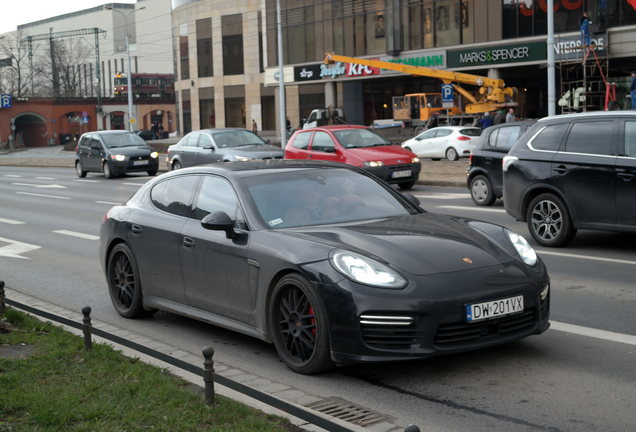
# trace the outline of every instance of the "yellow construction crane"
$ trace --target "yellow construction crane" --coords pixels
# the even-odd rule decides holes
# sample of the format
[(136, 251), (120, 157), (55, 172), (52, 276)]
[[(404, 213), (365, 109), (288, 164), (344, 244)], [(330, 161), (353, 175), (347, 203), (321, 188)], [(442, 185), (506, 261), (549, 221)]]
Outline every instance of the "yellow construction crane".
[[(451, 115), (459, 115), (463, 113), (472, 114), (482, 113), (517, 105), (515, 100), (517, 93), (516, 88), (506, 87), (503, 80), (458, 72), (377, 60), (363, 59), (339, 55), (332, 53), (326, 53), (323, 61), (327, 64), (341, 62), (362, 65), (401, 72), (406, 74), (436, 78), (440, 80), (445, 84), (449, 84), (468, 101), (464, 108), (456, 107), (449, 109)], [(415, 105), (420, 112), (419, 119), (427, 121), (432, 114), (448, 109), (441, 106), (432, 104), (431, 101), (440, 100), (439, 94), (431, 93), (425, 94), (415, 94), (405, 95), (404, 103), (402, 108), (410, 113)], [(477, 86), (478, 90), (472, 92), (463, 88), (460, 84), (467, 84)], [(394, 101), (394, 111), (397, 108)], [(399, 117), (394, 120), (401, 120)]]

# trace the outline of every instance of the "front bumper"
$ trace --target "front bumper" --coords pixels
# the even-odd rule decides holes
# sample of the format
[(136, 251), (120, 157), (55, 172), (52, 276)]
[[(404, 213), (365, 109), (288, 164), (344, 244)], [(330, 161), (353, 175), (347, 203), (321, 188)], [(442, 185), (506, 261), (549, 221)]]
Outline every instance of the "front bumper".
[[(478, 349), (514, 341), (527, 336), (544, 332), (549, 326), (550, 295), (540, 300), (540, 292), (550, 282), (543, 263), (539, 263), (536, 269), (524, 268), (522, 264), (513, 262), (508, 264), (459, 272), (410, 277), (408, 286), (401, 290), (379, 289), (361, 285), (346, 279), (336, 284), (328, 283), (318, 283), (318, 290), (328, 308), (332, 360), (337, 363), (392, 361), (424, 358)], [(466, 305), (474, 303), (511, 297), (523, 294), (525, 308), (522, 312), (484, 321), (470, 323), (466, 322)], [(382, 318), (363, 319), (362, 315)]]
[(111, 170), (114, 174), (122, 174), (128, 172), (136, 172), (157, 171), (159, 167), (159, 158), (143, 157), (138, 157), (140, 158), (128, 159), (120, 162), (118, 161), (110, 160), (109, 162)]
[[(364, 169), (379, 178), (391, 184), (396, 184), (414, 182), (418, 181), (421, 168), (421, 163), (412, 163), (414, 164), (388, 165), (380, 167), (364, 167)], [(402, 176), (408, 171), (409, 171), (409, 176)]]

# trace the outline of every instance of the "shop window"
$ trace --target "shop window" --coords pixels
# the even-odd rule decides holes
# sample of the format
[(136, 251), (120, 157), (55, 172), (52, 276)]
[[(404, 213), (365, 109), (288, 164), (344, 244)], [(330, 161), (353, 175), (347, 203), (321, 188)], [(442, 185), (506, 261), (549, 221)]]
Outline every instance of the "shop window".
[(180, 72), (181, 74), (180, 79), (189, 79), (189, 55), (188, 32), (188, 27), (186, 23), (180, 25), (179, 30), (179, 38)]
[(210, 18), (198, 20), (196, 22), (197, 52), (197, 61), (198, 77), (208, 77), (213, 76), (212, 36), (212, 27)]
[(240, 75), (244, 73), (244, 60), (243, 45), (242, 22), (242, 14), (236, 14), (234, 15), (221, 16), (223, 45), (223, 69), (224, 75)]
[(216, 122), (214, 102), (214, 89), (210, 87), (208, 88), (199, 88), (199, 100), (200, 122), (200, 129), (212, 128), (216, 128)]

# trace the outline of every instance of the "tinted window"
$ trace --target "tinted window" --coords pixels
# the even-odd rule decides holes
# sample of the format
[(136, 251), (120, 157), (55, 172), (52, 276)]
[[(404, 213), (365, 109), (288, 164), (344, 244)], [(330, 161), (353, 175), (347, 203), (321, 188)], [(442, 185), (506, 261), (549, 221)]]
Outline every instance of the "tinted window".
[(636, 157), (636, 121), (627, 121), (625, 124), (625, 156)]
[(565, 149), (566, 152), (590, 154), (595, 154), (610, 155), (614, 154), (614, 146), (611, 139), (614, 121), (605, 120), (603, 121), (596, 121), (574, 122), (566, 140)]
[(261, 145), (266, 143), (257, 135), (249, 131), (239, 129), (237, 130), (230, 130), (216, 133), (212, 136), (218, 147), (222, 148), (243, 146), (248, 145)]
[(111, 148), (123, 147), (138, 146), (146, 146), (145, 142), (142, 138), (135, 134), (131, 133), (118, 133), (116, 134), (101, 134), (102, 141), (103, 141), (106, 147)]
[(357, 148), (392, 145), (392, 143), (384, 137), (368, 129), (357, 128), (355, 129), (351, 129), (337, 130), (333, 132), (336, 138), (343, 147), (350, 148)]
[(549, 125), (543, 128), (529, 143), (534, 149), (557, 151), (563, 138), (563, 136), (568, 125), (567, 123), (562, 123), (564, 124)]
[(91, 139), (90, 136), (83, 136), (80, 141), (79, 146), (82, 147), (89, 147)]
[(204, 178), (196, 200), (196, 205), (193, 216), (196, 219), (200, 220), (209, 214), (215, 212), (222, 211), (229, 215), (232, 219), (237, 219), (238, 207), (238, 200), (234, 190), (230, 183), (226, 180), (218, 177), (210, 176), (205, 176)]
[(489, 145), (492, 147), (508, 151), (513, 146), (517, 139), (521, 130), (520, 126), (512, 126), (508, 127), (504, 127), (497, 129), (490, 135), (489, 140)]
[(313, 141), (312, 146), (312, 150), (325, 152), (329, 149), (334, 149), (335, 145), (332, 139), (327, 133), (323, 132), (316, 132)]
[(468, 129), (463, 129), (459, 131), (460, 134), (468, 136), (476, 137), (481, 135), (481, 129), (475, 128), (466, 128)]
[(181, 176), (166, 180), (155, 185), (152, 189), (150, 194), (152, 202), (157, 208), (176, 215), (189, 217), (191, 213), (191, 202), (192, 194), (198, 180), (198, 176)]
[(309, 141), (311, 134), (311, 132), (308, 132), (304, 133), (299, 133), (294, 139), (292, 146), (299, 149), (303, 149), (303, 150), (307, 149), (309, 145)]
[(452, 132), (452, 130), (448, 129), (438, 129), (436, 132), (435, 138), (436, 137), (442, 137), (450, 135)]

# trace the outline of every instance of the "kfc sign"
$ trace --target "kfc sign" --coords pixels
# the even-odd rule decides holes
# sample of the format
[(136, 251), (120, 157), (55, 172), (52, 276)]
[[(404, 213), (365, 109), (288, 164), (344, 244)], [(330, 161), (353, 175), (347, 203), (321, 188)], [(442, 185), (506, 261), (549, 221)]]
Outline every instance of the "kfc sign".
[(348, 63), (346, 70), (346, 77), (356, 77), (363, 76), (376, 75), (380, 74), (380, 68), (371, 67), (371, 66), (352, 64)]

